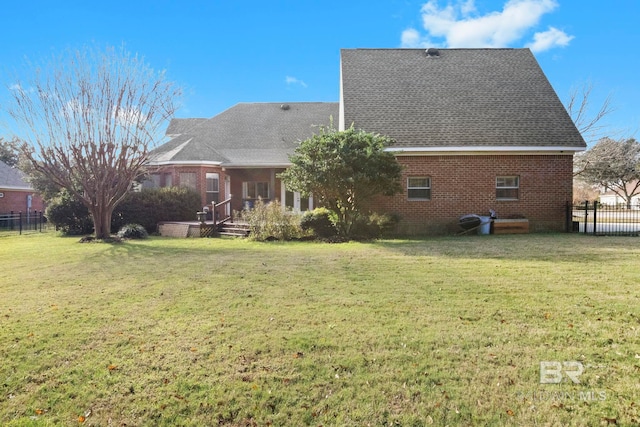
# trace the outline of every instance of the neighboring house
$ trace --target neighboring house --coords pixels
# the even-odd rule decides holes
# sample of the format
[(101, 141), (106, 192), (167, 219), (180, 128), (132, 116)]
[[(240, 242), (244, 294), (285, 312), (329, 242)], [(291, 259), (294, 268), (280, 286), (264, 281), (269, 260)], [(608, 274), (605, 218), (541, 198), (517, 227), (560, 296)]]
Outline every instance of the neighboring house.
[(43, 211), (44, 205), (41, 198), (26, 180), (24, 175), (20, 170), (11, 167), (0, 160), (0, 214), (16, 213), (21, 212), (25, 213), (36, 211)]
[(397, 142), (390, 148), (404, 167), (402, 193), (392, 197), (379, 197), (373, 207), (377, 211), (397, 214), (400, 219), (399, 232), (403, 234), (442, 233), (456, 231), (458, 217), (470, 213), (487, 214), (493, 208), (501, 218), (527, 217), (532, 231), (562, 231), (566, 222), (566, 204), (572, 200), (573, 153), (585, 150), (586, 144), (530, 51), (526, 49), (344, 49), (341, 53), (340, 103), (239, 104), (211, 119), (193, 119), (192, 123), (173, 121), (168, 131), (174, 138), (154, 151), (150, 164), (155, 170), (156, 185), (189, 185), (201, 192), (204, 204), (233, 196), (233, 210), (259, 196), (301, 209), (311, 206), (312, 202), (286, 192), (276, 174), (289, 165), (288, 157), (299, 142), (337, 116), (339, 130), (350, 126), (391, 137)]
[[(618, 194), (609, 188), (604, 188), (601, 192), (599, 198), (599, 202), (611, 206), (627, 206), (627, 200), (622, 197)], [(626, 185), (627, 192), (630, 193), (637, 192), (639, 183), (635, 181)], [(630, 205), (634, 208), (640, 208), (640, 194), (637, 194), (630, 198), (632, 199)]]

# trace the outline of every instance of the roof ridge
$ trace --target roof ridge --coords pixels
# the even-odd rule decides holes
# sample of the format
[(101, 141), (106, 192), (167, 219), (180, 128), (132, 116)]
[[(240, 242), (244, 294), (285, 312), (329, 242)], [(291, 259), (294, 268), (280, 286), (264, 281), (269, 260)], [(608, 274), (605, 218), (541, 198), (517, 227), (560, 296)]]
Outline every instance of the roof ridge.
[[(483, 51), (516, 50), (530, 50), (530, 48), (526, 47), (519, 48), (509, 47), (491, 48), (487, 47), (473, 48), (448, 48), (432, 46), (431, 47), (440, 50), (445, 50), (449, 51), (454, 50), (466, 51), (470, 50), (479, 51)], [(413, 48), (364, 48), (342, 48), (339, 50), (353, 50), (351, 51), (360, 50), (379, 50), (388, 51), (392, 50), (401, 51), (406, 51), (413, 50), (424, 51), (430, 47)]]

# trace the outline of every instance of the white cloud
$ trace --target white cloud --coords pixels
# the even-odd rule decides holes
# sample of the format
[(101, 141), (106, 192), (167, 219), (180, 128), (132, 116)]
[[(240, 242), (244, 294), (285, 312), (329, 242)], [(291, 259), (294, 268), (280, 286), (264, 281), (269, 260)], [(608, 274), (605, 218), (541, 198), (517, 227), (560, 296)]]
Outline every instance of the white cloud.
[(466, 15), (476, 11), (475, 4), (474, 0), (467, 0), (465, 3), (461, 4), (461, 12)]
[[(507, 47), (518, 42), (538, 25), (542, 17), (556, 9), (558, 5), (556, 0), (508, 0), (501, 11), (490, 12), (483, 15), (478, 15), (474, 0), (454, 0), (447, 3), (445, 7), (440, 7), (439, 0), (430, 0), (421, 7), (422, 21), (426, 36), (412, 28), (402, 32), (401, 41), (403, 47), (423, 47), (434, 38), (444, 39), (442, 44), (450, 48), (473, 47), (488, 47), (492, 48)], [(572, 38), (561, 31), (551, 28), (546, 32), (536, 34), (530, 46), (538, 51), (549, 49), (556, 46), (566, 46)]]
[(403, 47), (420, 48), (435, 47), (436, 45), (429, 37), (423, 36), (414, 28), (410, 28), (403, 31), (401, 37), (401, 42)]
[(305, 82), (294, 77), (288, 76), (286, 76), (285, 81), (287, 85), (292, 85), (296, 84), (301, 86), (305, 88), (307, 87), (307, 84)]
[(129, 127), (136, 127), (140, 128), (144, 126), (147, 121), (147, 116), (143, 112), (136, 108), (128, 107), (130, 108), (118, 108), (116, 115), (116, 109), (112, 114), (113, 118), (117, 120), (117, 122), (120, 126)]
[(534, 34), (534, 38), (533, 42), (527, 45), (533, 52), (539, 52), (544, 51), (556, 46), (566, 47), (574, 37), (568, 35), (564, 32), (553, 27), (550, 27), (548, 31)]

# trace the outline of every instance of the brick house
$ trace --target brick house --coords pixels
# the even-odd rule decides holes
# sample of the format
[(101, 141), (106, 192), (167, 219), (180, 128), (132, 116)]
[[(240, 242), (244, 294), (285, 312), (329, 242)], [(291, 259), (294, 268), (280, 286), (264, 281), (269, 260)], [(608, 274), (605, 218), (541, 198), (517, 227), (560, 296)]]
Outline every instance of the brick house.
[(486, 214), (493, 208), (500, 218), (527, 217), (532, 231), (562, 231), (565, 227), (565, 205), (572, 200), (573, 154), (586, 148), (584, 141), (529, 49), (343, 49), (341, 53), (340, 103), (239, 104), (211, 119), (174, 120), (166, 133), (174, 138), (154, 151), (151, 163), (156, 185), (190, 185), (201, 192), (204, 204), (233, 196), (233, 210), (259, 196), (301, 209), (312, 206), (314, 202), (286, 192), (276, 174), (288, 165), (288, 156), (295, 148), (296, 142), (310, 136), (318, 126), (329, 124), (329, 117), (338, 118), (339, 130), (351, 126), (392, 137), (396, 142), (390, 149), (404, 167), (402, 193), (392, 197), (380, 197), (372, 208), (378, 211), (397, 214), (400, 219), (399, 234), (436, 234), (456, 231), (459, 216), (470, 213)]
[(42, 198), (36, 193), (29, 183), (26, 182), (24, 174), (20, 170), (11, 167), (0, 160), (0, 214), (17, 213), (21, 212), (24, 213), (36, 211), (40, 212), (44, 210), (44, 204)]
[(338, 118), (338, 103), (240, 103), (210, 119), (173, 119), (166, 132), (172, 139), (152, 152), (150, 162), (151, 180), (146, 182), (146, 186), (159, 187), (176, 185), (192, 188), (201, 194), (203, 207), (231, 198), (230, 202), (219, 215), (228, 215), (230, 210), (241, 210), (246, 206), (250, 206), (259, 198), (266, 201), (279, 200), (283, 205), (300, 210), (305, 210), (313, 207), (313, 201), (287, 191), (276, 175), (290, 165), (288, 155), (292, 153), (299, 142), (312, 136), (320, 127), (329, 125), (332, 116)]

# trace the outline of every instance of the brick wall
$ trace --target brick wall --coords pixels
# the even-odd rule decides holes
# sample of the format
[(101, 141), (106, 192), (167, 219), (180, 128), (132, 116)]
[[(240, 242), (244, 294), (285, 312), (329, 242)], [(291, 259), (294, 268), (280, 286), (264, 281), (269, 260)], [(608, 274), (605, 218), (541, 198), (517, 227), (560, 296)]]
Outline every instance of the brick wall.
[[(402, 234), (441, 234), (462, 231), (457, 222), (460, 216), (470, 213), (489, 215), (489, 209), (495, 209), (499, 218), (523, 217), (529, 219), (531, 231), (563, 231), (565, 226), (565, 203), (572, 200), (572, 177), (573, 155), (449, 155), (445, 156), (399, 156), (398, 160), (404, 167), (402, 183), (404, 193), (391, 197), (380, 197), (375, 201), (374, 210), (397, 214), (402, 218), (398, 231)], [(409, 176), (419, 177), (426, 176), (431, 178), (431, 201), (407, 201), (407, 180)], [(520, 176), (519, 200), (511, 201), (496, 200), (496, 176)]]
[[(572, 200), (573, 155), (450, 155), (446, 156), (397, 156), (404, 168), (402, 180), (403, 193), (390, 197), (380, 197), (374, 202), (373, 210), (396, 214), (402, 219), (398, 229), (399, 234), (443, 234), (461, 231), (458, 225), (458, 217), (470, 213), (489, 215), (489, 209), (495, 209), (499, 218), (528, 218), (531, 232), (542, 231), (563, 231), (565, 226), (565, 203)], [(233, 210), (242, 210), (242, 181), (272, 181), (272, 197), (280, 198), (280, 181), (274, 178), (270, 169), (239, 169), (223, 171), (221, 167), (201, 166), (164, 167), (159, 172), (173, 174), (173, 185), (180, 185), (179, 172), (196, 172), (197, 190), (201, 195), (204, 207), (206, 198), (206, 172), (217, 172), (220, 176), (220, 201), (229, 196), (223, 192), (226, 174), (231, 174), (231, 193), (234, 199)], [(431, 199), (427, 201), (407, 201), (407, 178), (411, 177), (431, 177)], [(511, 201), (496, 200), (496, 176), (519, 176), (519, 200)]]
[(0, 198), (0, 213), (21, 212), (27, 212), (28, 208), (27, 199), (27, 195), (32, 195), (31, 211), (44, 211), (44, 204), (40, 196), (30, 191), (21, 191), (0, 189), (0, 193), (3, 193), (3, 197)]

